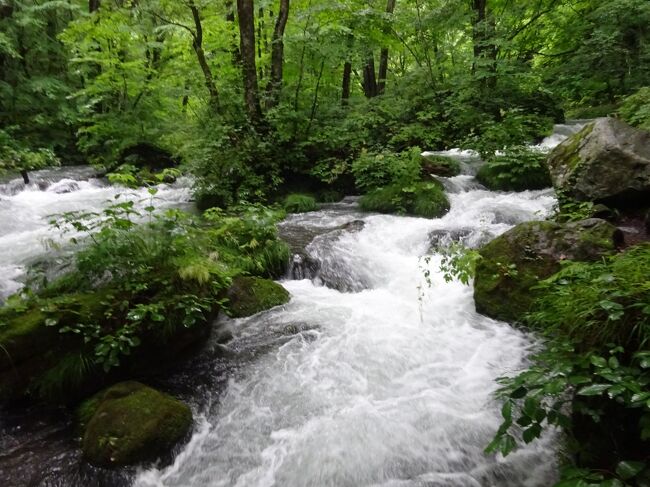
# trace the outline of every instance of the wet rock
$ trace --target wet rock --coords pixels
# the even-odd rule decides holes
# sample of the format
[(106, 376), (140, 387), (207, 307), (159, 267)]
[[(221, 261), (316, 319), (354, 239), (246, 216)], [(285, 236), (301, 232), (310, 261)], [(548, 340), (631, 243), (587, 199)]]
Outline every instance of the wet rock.
[(227, 307), (228, 311), (228, 315), (234, 318), (247, 317), (283, 304), (285, 304), (290, 300), (290, 294), (282, 286), (270, 280), (252, 277), (236, 277), (227, 292), (227, 297), (229, 301)]
[(558, 146), (551, 154), (548, 161), (554, 186), (568, 196), (581, 201), (602, 202), (613, 208), (627, 208), (647, 204), (650, 199), (650, 132), (631, 127), (619, 120), (611, 118), (601, 118), (590, 124), (581, 131)]
[(78, 414), (83, 432), (82, 448), (85, 459), (94, 465), (104, 467), (115, 467), (153, 460), (166, 453), (189, 432), (192, 422), (192, 413), (188, 406), (168, 395), (137, 382), (131, 381), (117, 384), (99, 393), (81, 405)]
[(622, 243), (622, 232), (604, 220), (596, 219), (589, 219), (582, 221), (562, 224), (548, 221), (522, 223), (486, 245), (480, 250), (481, 258), (476, 268), (474, 296), (477, 311), (492, 318), (512, 322), (519, 320), (524, 313), (528, 312), (536, 296), (533, 288), (539, 281), (547, 278), (560, 270), (560, 262), (567, 259), (583, 261), (590, 261), (612, 252)]

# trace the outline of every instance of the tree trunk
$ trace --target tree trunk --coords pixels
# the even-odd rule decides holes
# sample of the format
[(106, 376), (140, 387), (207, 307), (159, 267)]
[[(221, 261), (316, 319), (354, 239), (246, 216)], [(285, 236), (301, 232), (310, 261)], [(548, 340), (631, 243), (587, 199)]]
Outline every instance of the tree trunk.
[[(387, 47), (381, 48), (380, 59), (379, 74), (378, 72), (379, 79), (377, 88), (378, 94), (383, 94), (385, 90), (386, 81), (388, 70), (389, 51)], [(396, 0), (387, 0), (386, 14), (392, 15), (395, 8)], [(387, 34), (390, 30), (388, 26), (383, 30)]]
[(101, 0), (89, 0), (89, 13), (92, 13), (98, 10), (99, 9)]
[(346, 61), (344, 65), (342, 83), (342, 91), (341, 102), (343, 106), (347, 106), (349, 102), (350, 95), (351, 89), (351, 83), (352, 65), (350, 61)]
[(241, 57), (237, 41), (237, 35), (235, 31), (235, 11), (234, 4), (232, 0), (226, 0), (225, 4), (226, 8), (226, 20), (228, 24), (232, 27), (231, 30), (232, 33), (230, 49), (231, 53), (231, 57), (233, 66), (238, 67), (241, 62)]
[(267, 91), (269, 95), (268, 100), (268, 108), (277, 105), (280, 91), (282, 86), (283, 80), (284, 45), (283, 38), (289, 14), (290, 0), (280, 0), (280, 8), (274, 30), (272, 41), (271, 66), (271, 78), (267, 87)]
[(240, 49), (242, 60), (242, 70), (244, 86), (244, 93), (246, 110), (250, 121), (256, 127), (260, 127), (262, 120), (262, 115), (258, 89), (258, 83), (256, 67), (256, 61), (254, 11), (253, 0), (237, 0), (237, 8), (240, 31)]
[(193, 0), (189, 0), (187, 4), (191, 10), (195, 26), (195, 31), (193, 35), (193, 41), (192, 46), (196, 54), (199, 64), (204, 76), (204, 82), (209, 94), (210, 105), (213, 110), (217, 110), (219, 106), (219, 96), (211, 69), (206, 59), (202, 44), (203, 38), (203, 31), (199, 12)]
[(363, 69), (363, 87), (365, 96), (368, 98), (376, 97), (378, 93), (377, 80), (376, 81), (375, 68), (374, 56), (371, 52)]

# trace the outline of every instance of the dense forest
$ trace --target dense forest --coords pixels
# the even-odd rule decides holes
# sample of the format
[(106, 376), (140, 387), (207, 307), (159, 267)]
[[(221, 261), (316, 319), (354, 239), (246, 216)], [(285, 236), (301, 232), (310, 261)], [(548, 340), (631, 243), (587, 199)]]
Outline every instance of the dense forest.
[[(417, 261), (420, 322), (437, 319), (438, 310), (421, 304), (436, 285), (472, 284), (477, 312), (537, 338), (520, 362), (504, 366), (489, 397), (498, 405), (499, 422), (480, 445), (481, 454), (505, 462), (530, 446), (553, 441), (558, 468), (548, 486), (650, 486), (650, 148), (650, 1), (644, 0), (121, 0), (0, 0), (0, 183), (0, 207), (16, 195), (15, 177), (26, 192), (36, 171), (57, 166), (93, 166), (97, 180), (116, 189), (111, 204), (98, 211), (78, 206), (51, 216), (51, 226), (65, 238), (47, 243), (65, 271), (31, 261), (0, 309), (0, 414), (35, 407), (64, 407), (85, 462), (106, 469), (149, 462), (187, 439), (197, 410), (135, 379), (188, 399), (160, 378), (188, 359), (216, 333), (222, 345), (233, 339), (230, 328), (210, 325), (222, 314), (235, 321), (289, 302), (299, 289), (272, 281), (291, 275), (315, 280), (345, 294), (373, 288), (373, 276), (349, 284), (338, 267), (328, 275), (323, 251), (310, 261), (278, 228), (289, 214), (315, 212), (354, 194), (354, 211), (442, 220), (460, 206), (453, 191), (483, 191), (481, 198), (499, 194), (527, 216), (500, 220), (487, 241), (471, 240), (467, 227), (445, 232), (445, 244), (427, 229), (432, 246)], [(161, 194), (181, 180), (189, 186), (193, 208), (189, 212), (160, 204)], [(351, 218), (329, 225), (338, 237), (367, 231), (369, 222)], [(569, 120), (578, 128), (556, 149), (541, 142)], [(430, 485), (499, 485), (498, 477), (466, 483), (435, 483)], [(128, 470), (121, 482), (104, 479), (102, 485), (130, 485), (136, 473)], [(358, 478), (355, 485), (380, 485), (387, 477)], [(344, 482), (303, 485), (354, 485)]]

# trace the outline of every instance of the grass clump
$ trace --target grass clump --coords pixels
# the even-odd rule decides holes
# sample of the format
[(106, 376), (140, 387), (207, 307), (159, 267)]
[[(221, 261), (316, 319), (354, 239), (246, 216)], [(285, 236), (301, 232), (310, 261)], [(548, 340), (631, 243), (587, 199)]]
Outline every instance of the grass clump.
[(430, 218), (440, 218), (450, 210), (450, 203), (444, 192), (442, 185), (436, 182), (420, 182), (405, 186), (398, 184), (394, 184), (374, 190), (363, 196), (360, 201), (360, 207), (365, 211), (373, 211), (383, 213), (390, 213), (405, 214)]
[(303, 213), (318, 210), (318, 205), (315, 198), (313, 196), (302, 194), (291, 194), (286, 197), (284, 201), (283, 206), (286, 211), (290, 213)]
[(523, 146), (507, 148), (503, 154), (491, 157), (480, 169), (477, 175), (477, 179), (490, 190), (501, 191), (519, 191), (543, 189), (552, 186), (551, 176), (546, 162), (547, 154), (543, 152)]

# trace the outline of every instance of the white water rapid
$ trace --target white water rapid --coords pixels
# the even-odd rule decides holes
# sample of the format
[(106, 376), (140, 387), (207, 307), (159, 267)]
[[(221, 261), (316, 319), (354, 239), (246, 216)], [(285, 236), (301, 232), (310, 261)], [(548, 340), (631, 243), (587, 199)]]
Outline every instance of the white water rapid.
[[(52, 215), (73, 211), (100, 212), (110, 204), (128, 199), (133, 200), (140, 209), (149, 204), (150, 196), (145, 189), (133, 190), (107, 185), (104, 181), (94, 177), (95, 171), (89, 167), (63, 167), (30, 173), (31, 184), (25, 186), (21, 178), (8, 181), (0, 185), (0, 302), (9, 295), (17, 291), (22, 287), (26, 267), (46, 254), (45, 246), (48, 240), (64, 244), (72, 235), (61, 236), (59, 232), (49, 224)], [(155, 206), (162, 208), (179, 205), (190, 200), (189, 183), (185, 180), (180, 180), (172, 186), (161, 185), (155, 199)], [(122, 194), (121, 200), (114, 199), (117, 193)], [(53, 252), (49, 251), (49, 257), (54, 257)]]
[[(481, 188), (469, 174), (444, 181), (451, 199), (451, 211), (442, 219), (429, 220), (394, 216), (359, 214), (351, 199), (314, 213), (291, 216), (282, 226), (306, 229), (316, 236), (297, 262), (307, 258), (317, 262), (321, 278), (281, 281), (293, 297), (288, 305), (245, 319), (220, 321), (232, 329), (234, 339), (224, 347), (232, 354), (244, 356), (224, 391), (213, 393), (207, 406), (197, 408), (197, 425), (191, 441), (181, 450), (170, 467), (141, 471), (133, 484), (137, 487), (497, 487), (548, 487), (556, 481), (556, 453), (552, 433), (504, 459), (499, 455), (485, 455), (484, 449), (500, 424), (500, 405), (494, 400), (495, 378), (521, 370), (534, 343), (532, 336), (475, 313), (471, 287), (456, 282), (446, 283), (438, 269), (440, 258), (435, 252), (430, 263), (432, 286), (426, 286), (421, 257), (430, 251), (431, 245), (459, 239), (468, 246), (478, 246), (520, 222), (545, 218), (555, 203), (552, 190), (515, 193), (494, 193)], [(469, 173), (476, 156), (454, 151), (445, 154), (460, 158)], [(567, 137), (563, 134), (543, 143), (547, 148)]]

